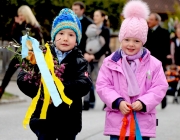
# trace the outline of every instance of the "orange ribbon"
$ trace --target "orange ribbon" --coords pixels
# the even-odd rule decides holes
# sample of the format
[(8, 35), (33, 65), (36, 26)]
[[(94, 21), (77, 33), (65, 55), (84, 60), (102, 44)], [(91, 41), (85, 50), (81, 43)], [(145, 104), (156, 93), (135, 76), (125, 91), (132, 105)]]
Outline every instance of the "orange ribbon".
[[(130, 129), (129, 140), (135, 140), (135, 121), (133, 112), (132, 108), (130, 106), (129, 108), (131, 109), (130, 112), (131, 119), (130, 124)], [(122, 128), (121, 128), (119, 140), (125, 140), (126, 133), (127, 131), (127, 127), (129, 122), (127, 118), (127, 115), (125, 115), (123, 119), (123, 121)]]

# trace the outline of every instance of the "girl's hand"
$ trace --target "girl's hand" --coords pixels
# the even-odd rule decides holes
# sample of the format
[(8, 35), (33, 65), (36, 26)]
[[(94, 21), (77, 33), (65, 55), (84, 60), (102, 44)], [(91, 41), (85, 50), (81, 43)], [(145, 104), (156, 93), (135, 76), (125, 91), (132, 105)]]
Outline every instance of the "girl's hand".
[(138, 111), (142, 110), (143, 106), (141, 102), (139, 101), (135, 101), (137, 102), (132, 103), (132, 108), (134, 111)]
[(119, 109), (123, 115), (128, 115), (126, 114), (130, 113), (130, 108), (127, 106), (131, 106), (131, 104), (125, 101), (121, 101), (119, 107)]

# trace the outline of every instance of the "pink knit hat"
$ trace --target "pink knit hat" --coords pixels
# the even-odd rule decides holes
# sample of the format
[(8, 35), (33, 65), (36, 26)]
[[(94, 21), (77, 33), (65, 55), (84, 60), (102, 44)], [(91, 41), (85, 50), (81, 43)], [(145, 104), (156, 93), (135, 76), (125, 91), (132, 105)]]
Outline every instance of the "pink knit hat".
[(125, 6), (123, 10), (124, 21), (122, 22), (119, 34), (119, 38), (120, 42), (124, 39), (128, 37), (136, 38), (142, 41), (142, 42), (144, 45), (147, 39), (148, 27), (146, 19), (148, 18), (150, 11), (148, 5), (144, 2), (140, 0), (130, 0)]

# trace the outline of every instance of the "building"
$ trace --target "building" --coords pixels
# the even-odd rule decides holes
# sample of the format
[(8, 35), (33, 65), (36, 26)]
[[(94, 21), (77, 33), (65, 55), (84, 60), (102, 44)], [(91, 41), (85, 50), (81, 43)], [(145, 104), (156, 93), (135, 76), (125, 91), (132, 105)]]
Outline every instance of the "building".
[(180, 5), (180, 0), (142, 0), (145, 2), (149, 5), (151, 12), (155, 12), (159, 14), (161, 16), (162, 20), (163, 21), (167, 19), (168, 17), (167, 18), (167, 13), (169, 13), (173, 14), (175, 12), (174, 5), (176, 2)]

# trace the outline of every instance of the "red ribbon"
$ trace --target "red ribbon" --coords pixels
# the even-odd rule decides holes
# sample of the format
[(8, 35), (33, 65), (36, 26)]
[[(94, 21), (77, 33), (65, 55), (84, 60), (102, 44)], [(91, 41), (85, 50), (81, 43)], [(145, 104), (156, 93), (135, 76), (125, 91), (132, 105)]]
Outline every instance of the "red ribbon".
[[(135, 122), (134, 115), (131, 107), (128, 107), (131, 109), (130, 112), (131, 119), (130, 122), (130, 130), (129, 139), (127, 140), (135, 140)], [(127, 115), (125, 115), (122, 121), (123, 121), (122, 127), (121, 128), (119, 140), (125, 140), (126, 133), (127, 131), (127, 127), (129, 122), (127, 118)]]

